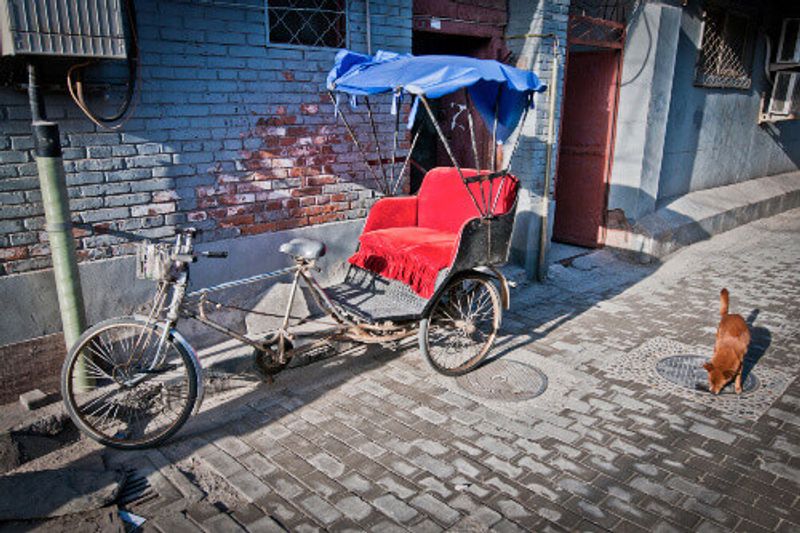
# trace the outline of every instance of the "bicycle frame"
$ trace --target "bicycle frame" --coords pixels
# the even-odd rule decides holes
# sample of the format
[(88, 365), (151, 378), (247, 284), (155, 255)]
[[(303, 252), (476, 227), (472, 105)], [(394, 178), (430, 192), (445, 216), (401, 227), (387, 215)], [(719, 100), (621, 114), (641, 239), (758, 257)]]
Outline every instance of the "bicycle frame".
[[(193, 248), (193, 234), (189, 232), (176, 237), (174, 258), (176, 258), (170, 280), (162, 281), (147, 321), (148, 324), (159, 321), (156, 317), (162, 315), (165, 296), (159, 301), (159, 294), (171, 287), (172, 291), (170, 302), (166, 307), (166, 315), (154, 367), (161, 363), (161, 346), (180, 318), (193, 319), (229, 337), (267, 353), (273, 360), (282, 364), (287, 362), (286, 340), (296, 340), (300, 335), (291, 331), (291, 312), (301, 281), (307, 286), (315, 302), (337, 325), (323, 332), (322, 339), (290, 351), (292, 356), (312, 351), (334, 338), (362, 343), (392, 343), (416, 333), (416, 324), (387, 322), (379, 325), (365, 323), (350, 316), (336, 305), (314, 277), (313, 270), (317, 269), (315, 261), (295, 257), (293, 266), (219, 284), (187, 293), (190, 276), (190, 263), (194, 261)], [(206, 311), (209, 294), (254, 283), (288, 276), (292, 278), (291, 289), (279, 327), (259, 340), (254, 340), (208, 317)], [(297, 326), (308, 318), (302, 318)]]

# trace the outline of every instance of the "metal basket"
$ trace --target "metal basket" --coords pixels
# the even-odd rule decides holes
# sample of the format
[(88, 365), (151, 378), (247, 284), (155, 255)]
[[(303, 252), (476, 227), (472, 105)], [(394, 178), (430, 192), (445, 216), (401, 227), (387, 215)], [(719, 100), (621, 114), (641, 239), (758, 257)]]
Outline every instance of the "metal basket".
[(137, 244), (136, 261), (136, 275), (138, 279), (144, 279), (158, 281), (167, 279), (169, 275), (172, 259), (172, 245), (165, 243), (156, 243), (146, 242)]

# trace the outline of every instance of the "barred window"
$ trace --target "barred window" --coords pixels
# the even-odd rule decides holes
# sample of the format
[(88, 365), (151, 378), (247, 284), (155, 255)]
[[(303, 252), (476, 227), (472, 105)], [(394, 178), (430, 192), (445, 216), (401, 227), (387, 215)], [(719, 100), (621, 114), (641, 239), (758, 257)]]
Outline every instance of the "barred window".
[(346, 47), (347, 20), (346, 7), (346, 0), (267, 0), (268, 22), (268, 42), (295, 45), (340, 48)]
[(702, 87), (749, 89), (752, 81), (752, 69), (755, 41), (755, 27), (752, 17), (742, 13), (733, 12), (717, 7), (705, 9), (703, 25), (702, 43), (696, 67), (695, 84)]

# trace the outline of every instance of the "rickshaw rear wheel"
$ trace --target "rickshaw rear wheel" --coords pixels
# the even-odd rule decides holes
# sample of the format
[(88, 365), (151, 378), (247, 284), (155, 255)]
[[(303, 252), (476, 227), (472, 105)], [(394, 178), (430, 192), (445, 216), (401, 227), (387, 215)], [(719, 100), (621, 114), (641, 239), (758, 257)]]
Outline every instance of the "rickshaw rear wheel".
[(490, 276), (472, 271), (456, 276), (436, 298), (427, 317), (420, 322), (419, 337), (420, 349), (435, 370), (445, 375), (454, 376), (465, 374), (477, 367), (488, 354), (493, 344), (502, 319), (502, 307), (499, 293)]

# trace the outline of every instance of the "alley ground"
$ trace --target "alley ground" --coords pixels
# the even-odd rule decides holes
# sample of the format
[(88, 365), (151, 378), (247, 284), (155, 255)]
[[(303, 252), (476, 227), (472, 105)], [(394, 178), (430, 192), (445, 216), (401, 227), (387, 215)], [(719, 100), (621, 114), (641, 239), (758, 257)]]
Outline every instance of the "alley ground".
[[(800, 531), (800, 321), (800, 209), (744, 226), (678, 252), (659, 265), (641, 265), (623, 261), (606, 252), (597, 252), (552, 269), (549, 282), (516, 287), (492, 363), (458, 381), (434, 374), (413, 344), (404, 350), (356, 352), (282, 373), (273, 385), (257, 384), (251, 377), (214, 374), (205, 408), (167, 446), (144, 452), (114, 453), (83, 440), (50, 459), (69, 467), (127, 470), (135, 487), (125, 508), (146, 518), (145, 531), (327, 530), (584, 531)], [(670, 371), (670, 355), (711, 355), (719, 305), (719, 289), (730, 289), (732, 310), (749, 318), (753, 335), (754, 389), (738, 397), (729, 393), (717, 397), (671, 382), (656, 370)], [(22, 466), (21, 470), (34, 470), (46, 457)]]

